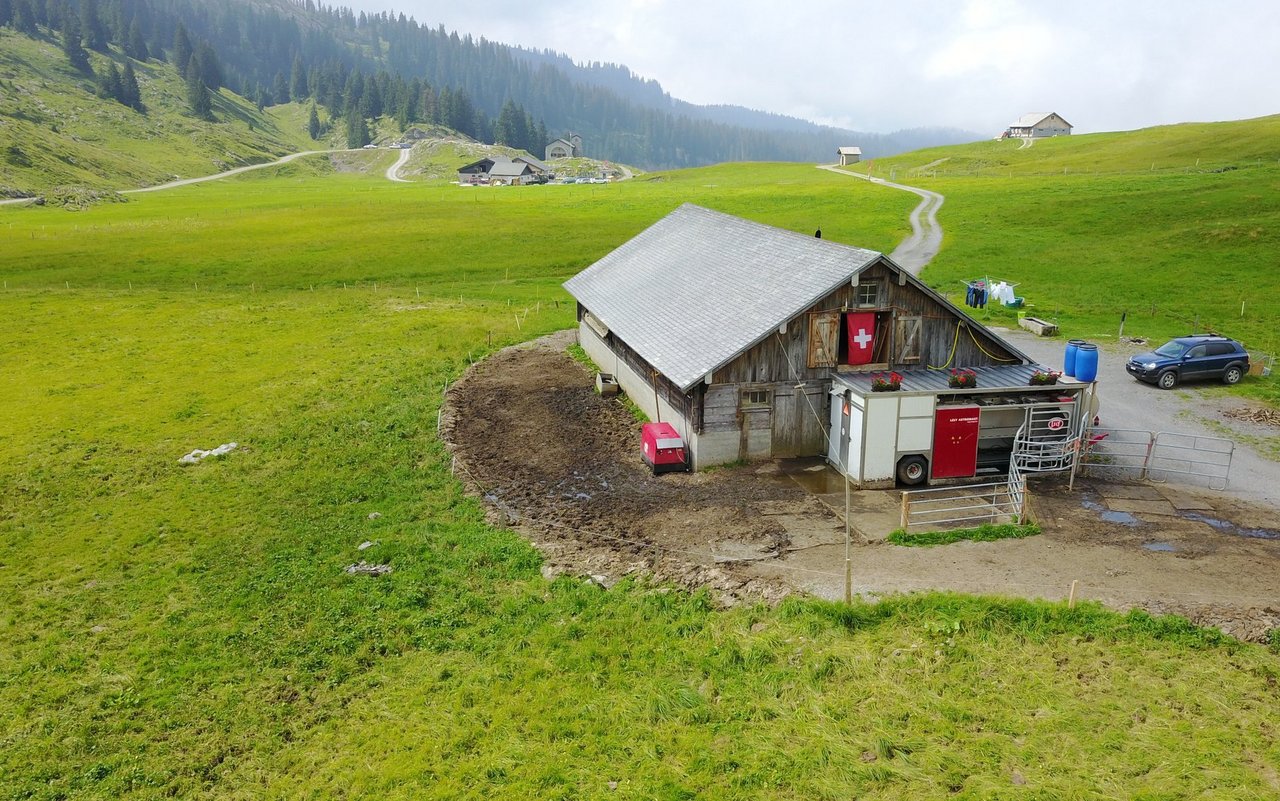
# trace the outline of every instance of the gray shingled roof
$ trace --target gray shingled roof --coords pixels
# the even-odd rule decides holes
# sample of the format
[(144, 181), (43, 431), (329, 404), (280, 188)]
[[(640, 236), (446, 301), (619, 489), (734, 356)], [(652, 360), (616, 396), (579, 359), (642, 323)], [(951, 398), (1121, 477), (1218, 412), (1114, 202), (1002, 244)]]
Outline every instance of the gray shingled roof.
[(526, 154), (521, 154), (513, 157), (512, 160), (518, 162), (523, 162), (528, 164), (536, 170), (542, 172), (546, 172), (550, 169), (547, 164), (533, 156)]
[(822, 298), (878, 259), (881, 254), (771, 227), (686, 203), (564, 284), (565, 289), (615, 334), (684, 391), (774, 331), (781, 324)]
[(503, 159), (504, 160), (496, 160), (488, 173), (490, 177), (518, 177), (523, 175), (527, 172), (532, 172), (532, 168), (526, 163)]
[[(1035, 127), (1046, 118), (1056, 113), (1054, 112), (1032, 112), (1023, 115), (1009, 127)], [(1063, 122), (1070, 126), (1064, 119)]]

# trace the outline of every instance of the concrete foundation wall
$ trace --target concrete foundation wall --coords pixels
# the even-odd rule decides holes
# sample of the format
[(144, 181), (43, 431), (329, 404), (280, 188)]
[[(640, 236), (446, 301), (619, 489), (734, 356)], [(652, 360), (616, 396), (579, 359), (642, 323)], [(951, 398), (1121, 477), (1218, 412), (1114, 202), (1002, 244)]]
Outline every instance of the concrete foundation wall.
[(664, 400), (656, 398), (651, 384), (645, 380), (613, 352), (600, 336), (584, 322), (580, 322), (578, 332), (579, 343), (601, 371), (614, 375), (620, 387), (635, 404), (653, 421), (663, 421), (671, 424), (691, 448), (696, 466), (703, 464), (698, 458), (698, 453), (691, 436), (691, 427), (688, 420)]
[(697, 434), (693, 436), (694, 469), (733, 462), (739, 459), (741, 436), (736, 432), (731, 433), (722, 432)]

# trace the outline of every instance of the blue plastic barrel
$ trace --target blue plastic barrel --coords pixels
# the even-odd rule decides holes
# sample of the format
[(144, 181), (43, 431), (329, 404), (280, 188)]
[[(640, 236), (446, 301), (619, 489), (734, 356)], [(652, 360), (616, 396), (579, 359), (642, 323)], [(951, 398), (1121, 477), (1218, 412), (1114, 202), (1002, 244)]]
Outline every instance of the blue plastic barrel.
[(1070, 377), (1074, 377), (1076, 373), (1076, 366), (1077, 354), (1079, 346), (1085, 344), (1085, 340), (1076, 339), (1068, 340), (1064, 356), (1064, 374)]
[(1075, 378), (1082, 382), (1091, 382), (1096, 379), (1098, 368), (1098, 352), (1096, 344), (1084, 343), (1079, 345), (1075, 358)]

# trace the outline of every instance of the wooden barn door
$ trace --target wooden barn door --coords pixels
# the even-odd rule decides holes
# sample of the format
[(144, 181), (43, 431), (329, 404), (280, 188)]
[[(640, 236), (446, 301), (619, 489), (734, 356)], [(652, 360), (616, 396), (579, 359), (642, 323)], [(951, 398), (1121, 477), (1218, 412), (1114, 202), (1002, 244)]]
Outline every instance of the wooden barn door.
[(819, 383), (809, 383), (798, 388), (793, 386), (778, 387), (774, 395), (775, 400), (772, 427), (772, 457), (819, 456), (825, 454), (828, 408), (827, 386)]
[(921, 335), (921, 318), (917, 316), (905, 316), (896, 318), (894, 345), (895, 349), (892, 363), (896, 365), (908, 365), (915, 364), (920, 361)]

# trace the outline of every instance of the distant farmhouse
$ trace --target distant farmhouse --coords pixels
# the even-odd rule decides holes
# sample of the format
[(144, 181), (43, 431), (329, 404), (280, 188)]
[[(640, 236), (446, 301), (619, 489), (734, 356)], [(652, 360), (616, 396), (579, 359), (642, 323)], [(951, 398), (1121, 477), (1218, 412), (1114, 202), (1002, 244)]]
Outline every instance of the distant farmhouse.
[(1025, 114), (1007, 128), (1005, 136), (1011, 138), (1021, 138), (1026, 139), (1050, 137), (1062, 135), (1070, 135), (1073, 127), (1057, 113), (1034, 112)]
[(583, 156), (581, 136), (570, 132), (566, 138), (558, 138), (546, 146), (545, 157), (548, 161), (553, 159), (577, 157)]
[(549, 169), (545, 163), (531, 156), (522, 154), (509, 158), (504, 156), (488, 157), (462, 166), (458, 171), (459, 184), (478, 185), (482, 184), (497, 185), (520, 185), (546, 182)]
[(844, 147), (839, 147), (837, 151), (839, 159), (839, 166), (846, 166), (860, 162), (862, 153), (860, 147), (854, 146), (846, 146)]

